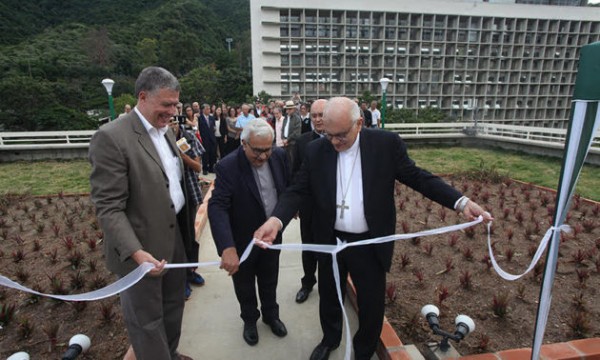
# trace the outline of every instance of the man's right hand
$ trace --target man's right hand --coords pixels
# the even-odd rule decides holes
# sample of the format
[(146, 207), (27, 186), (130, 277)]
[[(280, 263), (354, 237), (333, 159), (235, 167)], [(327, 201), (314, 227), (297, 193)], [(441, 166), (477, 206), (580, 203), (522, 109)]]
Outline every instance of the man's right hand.
[(150, 253), (140, 249), (135, 252), (130, 257), (139, 265), (145, 262), (151, 263), (155, 266), (148, 274), (151, 276), (157, 276), (161, 275), (163, 271), (166, 264), (166, 260), (159, 261), (153, 257)]
[(273, 243), (277, 236), (279, 231), (283, 228), (280, 220), (274, 217), (270, 217), (260, 228), (255, 231), (254, 236), (255, 239), (271, 244)]
[(224, 249), (221, 258), (221, 263), (220, 268), (226, 270), (230, 276), (236, 273), (239, 269), (240, 262), (235, 247), (231, 247)]

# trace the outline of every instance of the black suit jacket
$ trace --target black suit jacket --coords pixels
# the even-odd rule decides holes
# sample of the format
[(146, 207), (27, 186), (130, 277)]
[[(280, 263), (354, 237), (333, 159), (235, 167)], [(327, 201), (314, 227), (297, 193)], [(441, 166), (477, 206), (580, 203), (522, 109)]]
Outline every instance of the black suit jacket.
[[(208, 215), (213, 237), (220, 257), (224, 249), (235, 246), (240, 256), (253, 238), (254, 231), (264, 223), (267, 218), (258, 187), (255, 180), (251, 166), (244, 152), (243, 147), (239, 147), (236, 151), (222, 159), (216, 166), (216, 178), (213, 192), (208, 204)], [(273, 148), (273, 152), (268, 161), (278, 195), (282, 194), (288, 184), (289, 176), (289, 168), (286, 154), (284, 150), (279, 148)], [(275, 243), (281, 243), (281, 235), (280, 233)]]
[[(408, 156), (404, 142), (395, 134), (379, 130), (363, 128), (360, 133), (360, 153), (362, 166), (364, 209), (365, 217), (371, 236), (377, 237), (395, 234), (396, 214), (394, 196), (395, 180), (399, 181), (446, 207), (453, 208), (454, 204), (461, 194), (438, 177), (418, 167)], [(307, 147), (305, 157), (292, 185), (280, 197), (273, 214), (286, 225), (298, 210), (304, 198), (309, 197), (313, 200), (312, 213), (312, 232), (317, 243), (334, 244), (334, 229), (336, 213), (336, 177), (337, 153), (329, 141), (324, 138), (310, 142)], [(389, 272), (393, 250), (393, 242), (376, 245), (379, 260), (384, 268)]]
[(215, 120), (213, 116), (208, 115), (208, 124), (204, 115), (205, 114), (200, 114), (198, 118), (198, 127), (203, 144), (204, 147), (207, 147), (207, 145), (216, 145), (215, 126)]

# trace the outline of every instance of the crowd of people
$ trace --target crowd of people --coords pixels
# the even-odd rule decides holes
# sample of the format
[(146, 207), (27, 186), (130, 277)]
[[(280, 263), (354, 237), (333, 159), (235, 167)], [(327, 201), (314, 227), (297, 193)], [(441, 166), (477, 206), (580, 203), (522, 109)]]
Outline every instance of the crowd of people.
[[(257, 320), (262, 319), (276, 336), (283, 337), (289, 332), (281, 319), (276, 296), (279, 266), (279, 251), (262, 248), (253, 250), (245, 262), (239, 263), (243, 252), (254, 238), (273, 244), (284, 242), (285, 226), (299, 213), (302, 243), (335, 245), (338, 239), (349, 242), (393, 234), (395, 229), (394, 183), (399, 181), (446, 207), (459, 211), (469, 220), (482, 215), (486, 221), (493, 219), (489, 213), (438, 177), (418, 167), (408, 156), (404, 142), (395, 134), (375, 129), (380, 126), (381, 118), (376, 102), (366, 103), (339, 96), (303, 104), (297, 95), (288, 101), (272, 101), (267, 104), (244, 104), (239, 107), (179, 102), (180, 87), (176, 78), (164, 68), (150, 67), (141, 71), (136, 83), (137, 104), (131, 111), (96, 131), (90, 144), (91, 194), (104, 235), (107, 266), (120, 278), (145, 261), (155, 265), (150, 274), (120, 295), (123, 314), (132, 346), (124, 359), (191, 359), (177, 352), (185, 299), (191, 292), (189, 285), (205, 282), (193, 269), (164, 269), (166, 262), (198, 261), (198, 250), (194, 230), (195, 213), (202, 199), (198, 184), (198, 173), (216, 173), (213, 194), (208, 204), (209, 223), (223, 269), (231, 276), (243, 324), (242, 337), (250, 346), (259, 343)], [(311, 353), (310, 360), (324, 360), (340, 345), (343, 323), (334, 279), (351, 275), (357, 292), (359, 325), (353, 339), (354, 359), (371, 359), (383, 324), (385, 277), (391, 266), (393, 243), (348, 248), (338, 255), (339, 274), (334, 274), (331, 255), (303, 252), (302, 257), (304, 272), (295, 301), (302, 304), (317, 284), (319, 294), (319, 315), (323, 337)], [(347, 286), (342, 280), (341, 289), (344, 294)]]

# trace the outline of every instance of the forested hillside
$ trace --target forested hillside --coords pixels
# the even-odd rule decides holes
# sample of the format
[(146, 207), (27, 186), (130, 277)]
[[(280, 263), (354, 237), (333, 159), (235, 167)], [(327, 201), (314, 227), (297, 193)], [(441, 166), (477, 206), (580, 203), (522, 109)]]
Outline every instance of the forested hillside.
[[(250, 33), (249, 0), (92, 0), (88, 1), (74, 0), (2, 0), (0, 6), (0, 131), (82, 129), (95, 128), (96, 122), (87, 115), (88, 111), (100, 110), (104, 116), (108, 113), (107, 94), (99, 81), (108, 77), (115, 81), (113, 92), (117, 112), (121, 112), (123, 103), (132, 101), (135, 79), (142, 68), (149, 65), (163, 66), (179, 77), (182, 85), (181, 101), (219, 101), (242, 102), (252, 91), (249, 69), (250, 63)], [(225, 38), (233, 38), (231, 53), (228, 52)]]

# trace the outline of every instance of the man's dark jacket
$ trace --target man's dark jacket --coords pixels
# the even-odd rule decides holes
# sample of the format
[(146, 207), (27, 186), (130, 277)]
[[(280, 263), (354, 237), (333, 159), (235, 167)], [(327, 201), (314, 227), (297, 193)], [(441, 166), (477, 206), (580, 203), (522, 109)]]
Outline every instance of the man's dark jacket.
[[(396, 212), (394, 197), (395, 180), (399, 181), (446, 207), (453, 208), (455, 202), (460, 198), (461, 194), (438, 177), (418, 167), (408, 156), (405, 145), (398, 135), (380, 130), (362, 128), (360, 135), (360, 151), (363, 181), (364, 213), (371, 237), (377, 237), (395, 234)], [(323, 138), (309, 143), (301, 166), (291, 186), (280, 197), (273, 214), (286, 226), (298, 210), (304, 198), (309, 197), (313, 200), (312, 213), (312, 228), (316, 243), (334, 244), (334, 229), (336, 213), (336, 174), (338, 154), (327, 139)], [(377, 256), (385, 270), (389, 271), (393, 252), (393, 242), (378, 245)]]

